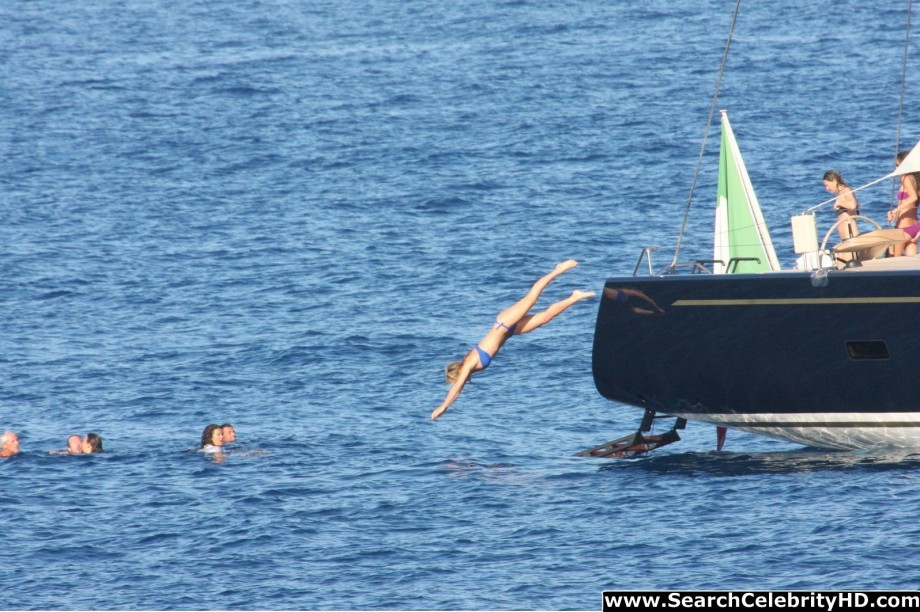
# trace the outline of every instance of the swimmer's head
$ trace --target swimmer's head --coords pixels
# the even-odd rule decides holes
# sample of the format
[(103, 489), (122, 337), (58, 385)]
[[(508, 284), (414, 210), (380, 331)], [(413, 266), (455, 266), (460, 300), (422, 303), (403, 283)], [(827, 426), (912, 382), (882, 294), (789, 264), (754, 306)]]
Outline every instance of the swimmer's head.
[(102, 437), (95, 433), (88, 433), (83, 441), (82, 448), (83, 453), (103, 453)]
[(75, 434), (68, 437), (67, 442), (67, 449), (70, 454), (79, 454), (83, 453), (83, 440), (79, 435)]
[(223, 437), (223, 442), (225, 444), (234, 442), (236, 439), (235, 429), (230, 423), (226, 423), (221, 426)]
[(5, 431), (0, 437), (0, 450), (3, 454), (2, 456), (7, 456), (11, 454), (15, 454), (19, 452), (19, 439), (17, 434), (12, 431)]
[(210, 445), (217, 446), (222, 446), (224, 441), (223, 438), (223, 434), (221, 426), (216, 424), (209, 424), (204, 430), (202, 435), (200, 448)]

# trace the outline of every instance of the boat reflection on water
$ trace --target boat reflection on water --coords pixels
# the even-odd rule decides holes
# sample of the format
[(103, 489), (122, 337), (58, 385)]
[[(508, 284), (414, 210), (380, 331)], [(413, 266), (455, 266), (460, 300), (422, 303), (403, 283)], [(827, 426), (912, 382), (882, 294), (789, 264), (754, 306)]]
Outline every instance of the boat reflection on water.
[(603, 291), (603, 298), (623, 307), (638, 315), (660, 315), (666, 313), (650, 297), (640, 290), (626, 287), (606, 287)]
[(716, 452), (698, 452), (650, 455), (626, 461), (605, 462), (598, 470), (636, 469), (661, 475), (680, 476), (694, 476), (703, 474), (721, 477), (731, 477), (770, 474), (790, 474), (816, 472), (857, 471), (878, 472), (901, 471), (913, 471), (920, 468), (920, 453), (913, 452), (876, 454), (865, 451), (843, 451), (796, 450), (792, 451), (755, 453)]

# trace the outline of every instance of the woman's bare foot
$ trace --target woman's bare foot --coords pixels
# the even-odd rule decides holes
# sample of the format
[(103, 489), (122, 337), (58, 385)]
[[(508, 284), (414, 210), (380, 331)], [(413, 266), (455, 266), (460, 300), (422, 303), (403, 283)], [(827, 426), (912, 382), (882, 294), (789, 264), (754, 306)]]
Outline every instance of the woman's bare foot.
[(577, 260), (571, 259), (560, 263), (556, 265), (554, 272), (557, 274), (561, 274), (568, 270), (573, 268), (578, 265)]
[(571, 296), (571, 299), (578, 301), (589, 298), (594, 297), (597, 293), (593, 291), (588, 292), (579, 290), (574, 290)]

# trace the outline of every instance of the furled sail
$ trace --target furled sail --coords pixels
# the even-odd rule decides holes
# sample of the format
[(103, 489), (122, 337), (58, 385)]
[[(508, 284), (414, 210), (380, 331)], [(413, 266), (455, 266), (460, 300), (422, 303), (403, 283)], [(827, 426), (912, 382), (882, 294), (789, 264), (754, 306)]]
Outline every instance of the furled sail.
[(920, 142), (918, 142), (890, 176), (895, 176), (920, 172)]
[(743, 160), (725, 111), (720, 112), (722, 131), (718, 183), (718, 198), (715, 225), (714, 258), (718, 263), (713, 264), (715, 273), (724, 273), (731, 258), (756, 258), (760, 261), (740, 261), (731, 272), (752, 273), (780, 269), (773, 245)]

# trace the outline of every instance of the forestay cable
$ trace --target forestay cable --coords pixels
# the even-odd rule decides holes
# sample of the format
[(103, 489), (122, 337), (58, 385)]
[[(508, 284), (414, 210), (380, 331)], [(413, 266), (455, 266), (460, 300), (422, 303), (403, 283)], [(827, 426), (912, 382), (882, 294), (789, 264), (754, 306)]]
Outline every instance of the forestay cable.
[(722, 59), (717, 81), (701, 146), (694, 176), (687, 201), (683, 220), (678, 237), (673, 260), (669, 269), (672, 273), (676, 267), (682, 242), (689, 216), (692, 200), (701, 169), (707, 141), (715, 109), (717, 104), (718, 96), (726, 65), (737, 17), (740, 9), (741, 0), (737, 0), (732, 19), (728, 37)]
[[(905, 95), (908, 57), (911, 25), (912, 7), (913, 0), (909, 0), (908, 4), (907, 19), (902, 68), (902, 74), (899, 99), (898, 112), (897, 127), (895, 139), (895, 158), (900, 151), (900, 140), (904, 99)], [(891, 195), (891, 202), (890, 209), (895, 208), (898, 204), (895, 193), (896, 186), (892, 184)]]

